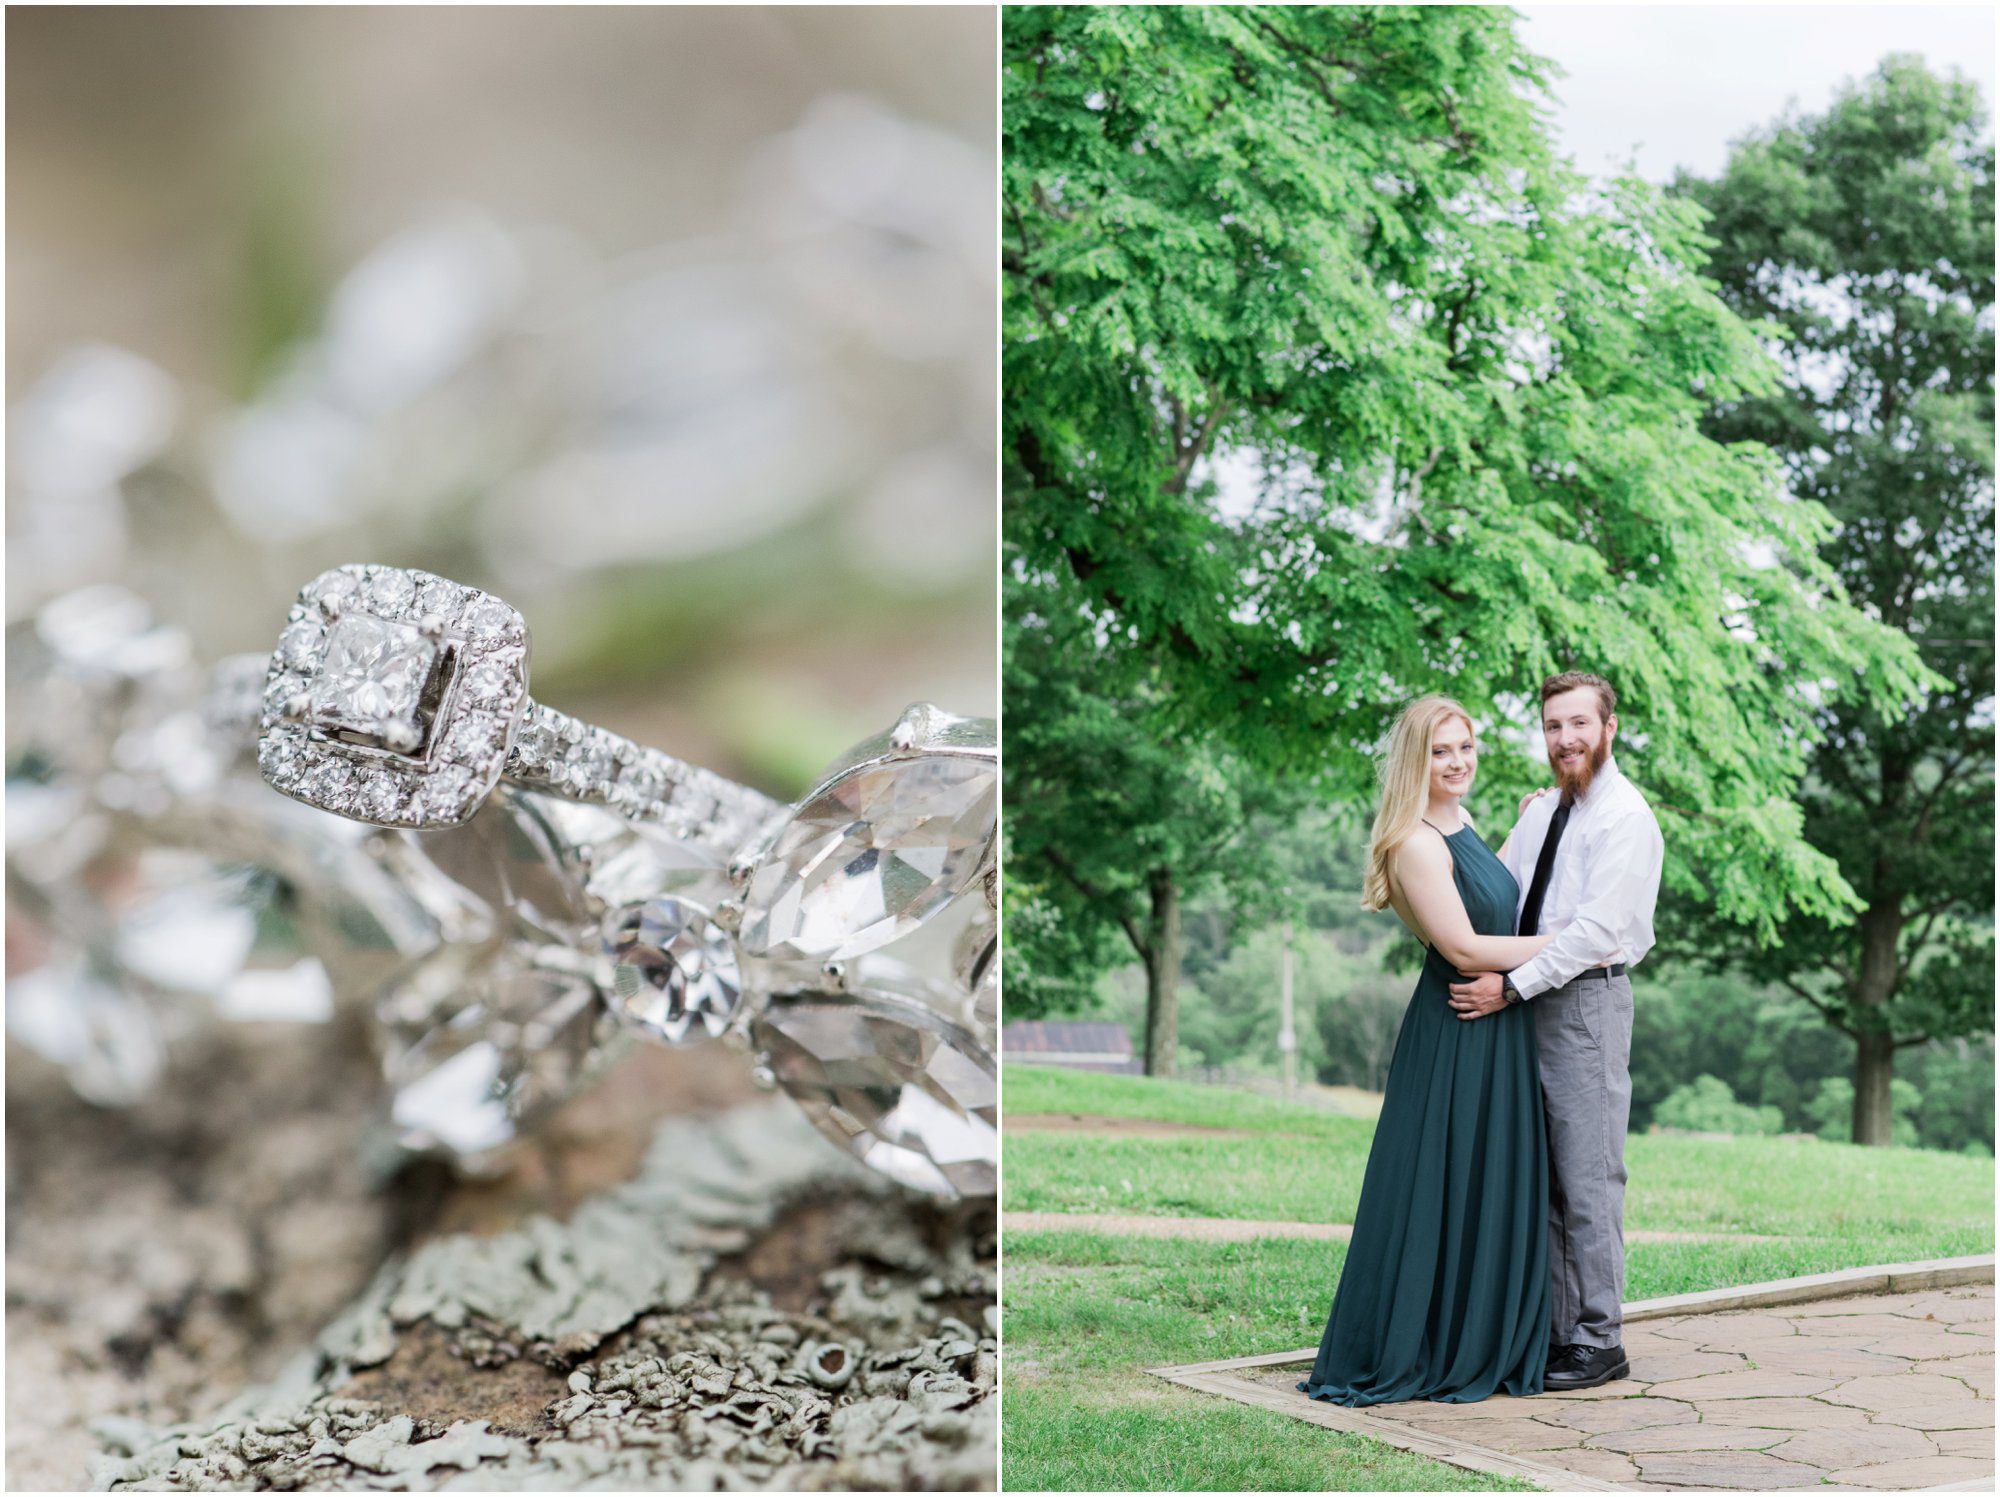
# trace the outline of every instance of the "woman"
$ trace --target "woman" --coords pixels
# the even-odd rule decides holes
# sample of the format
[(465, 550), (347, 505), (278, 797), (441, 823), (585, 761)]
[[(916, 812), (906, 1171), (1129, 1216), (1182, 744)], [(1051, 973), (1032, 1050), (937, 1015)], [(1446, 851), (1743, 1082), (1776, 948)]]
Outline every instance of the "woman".
[(1523, 1003), (1484, 1018), (1463, 1020), (1449, 1006), (1448, 984), (1474, 972), (1513, 969), (1538, 951), (1548, 936), (1514, 936), (1518, 886), (1459, 809), (1474, 780), (1477, 750), (1469, 715), (1449, 698), (1427, 695), (1398, 717), (1385, 755), (1362, 904), (1369, 909), (1391, 907), (1428, 949), (1394, 1052), (1345, 1264), (1317, 1360), (1302, 1392), (1350, 1407), (1415, 1399), (1470, 1403), (1499, 1391), (1523, 1396), (1541, 1392), (1551, 1312), (1547, 1257), (1548, 1178), (1533, 1008)]

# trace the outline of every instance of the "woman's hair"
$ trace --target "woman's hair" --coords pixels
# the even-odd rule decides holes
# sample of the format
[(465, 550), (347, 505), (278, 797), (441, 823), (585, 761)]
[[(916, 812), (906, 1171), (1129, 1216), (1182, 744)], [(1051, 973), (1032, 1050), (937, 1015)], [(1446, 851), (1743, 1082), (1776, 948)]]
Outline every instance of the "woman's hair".
[(1380, 797), (1371, 835), (1361, 905), (1365, 910), (1383, 910), (1390, 902), (1389, 862), (1398, 847), (1420, 826), (1427, 805), (1432, 741), (1438, 726), (1454, 719), (1464, 721), (1471, 732), (1472, 717), (1458, 702), (1440, 695), (1428, 695), (1411, 702), (1398, 717), (1389, 734), (1379, 765)]

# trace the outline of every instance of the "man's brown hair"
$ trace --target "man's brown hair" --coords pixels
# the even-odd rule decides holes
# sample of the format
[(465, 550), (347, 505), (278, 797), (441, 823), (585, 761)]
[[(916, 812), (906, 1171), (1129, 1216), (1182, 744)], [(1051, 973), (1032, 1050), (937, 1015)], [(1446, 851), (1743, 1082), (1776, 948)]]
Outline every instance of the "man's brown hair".
[(1584, 672), (1568, 671), (1549, 677), (1541, 684), (1540, 699), (1543, 704), (1553, 697), (1572, 690), (1587, 688), (1594, 690), (1600, 703), (1602, 720), (1608, 721), (1615, 712), (1616, 694), (1610, 683), (1600, 676)]

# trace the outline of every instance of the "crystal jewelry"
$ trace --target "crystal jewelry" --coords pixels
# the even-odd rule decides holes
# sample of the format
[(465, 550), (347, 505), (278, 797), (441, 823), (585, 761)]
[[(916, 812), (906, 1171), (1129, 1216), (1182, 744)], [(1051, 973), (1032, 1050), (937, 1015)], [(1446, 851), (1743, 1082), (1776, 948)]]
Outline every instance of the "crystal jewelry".
[[(992, 1044), (998, 992), (994, 862), (998, 762), (991, 724), (920, 705), (828, 768), (818, 785), (725, 861), (695, 839), (671, 837), (657, 824), (503, 785), (472, 821), (437, 831), (383, 833), (382, 856), (411, 888), (436, 888), (434, 902), (457, 935), (385, 989), (380, 1004), (397, 1143), (480, 1171), (503, 1145), (640, 1040), (676, 1046), (719, 1038), (753, 1050), (757, 1079), (790, 1094), (823, 1133), (893, 1179), (947, 1198), (991, 1194), (997, 1160), (997, 1076)], [(948, 962), (899, 960), (886, 949), (960, 922)]]
[[(893, 1178), (946, 1197), (990, 1194), (995, 1170), (997, 973), (993, 850), (998, 780), (993, 726), (921, 705), (833, 765), (791, 808), (649, 750), (610, 751), (611, 772), (578, 775), (608, 735), (579, 725), (546, 760), (509, 752), (507, 772), (470, 816), (408, 828), (363, 824), (359, 796), (336, 816), (269, 792), (272, 683), (305, 674), (311, 651), (231, 658), (199, 672), (180, 633), (155, 626), (137, 598), (100, 589), (48, 607), (15, 677), (26, 734), (9, 759), (9, 879), (43, 958), (10, 984), (9, 1028), (68, 1070), (80, 1091), (111, 1105), (134, 1100), (161, 1074), (167, 1043), (207, 1017), (323, 1022), (341, 1003), (369, 1003), (384, 1063), (388, 1141), (477, 1171), (638, 1041), (683, 1045), (717, 1038), (753, 1050), (757, 1078), (790, 1094), (829, 1137)], [(337, 737), (409, 709), (393, 688), (417, 670), (378, 656), (382, 696), (363, 670), (325, 687), (328, 759), (362, 748)], [(456, 686), (483, 663), (470, 647), (447, 663), (417, 655), (426, 680), (413, 721), (449, 743)], [(659, 796), (640, 800), (630, 768), (672, 764)]]
[(271, 786), (316, 808), (381, 826), (450, 827), (468, 820), (501, 780), (566, 798), (608, 805), (633, 818), (667, 822), (683, 835), (699, 834), (720, 844), (742, 841), (776, 806), (756, 792), (533, 702), (528, 695), (530, 636), (520, 613), (493, 595), (422, 571), (379, 565), (349, 565), (324, 572), (302, 589), (270, 661), (264, 685), (258, 752), (260, 770)]

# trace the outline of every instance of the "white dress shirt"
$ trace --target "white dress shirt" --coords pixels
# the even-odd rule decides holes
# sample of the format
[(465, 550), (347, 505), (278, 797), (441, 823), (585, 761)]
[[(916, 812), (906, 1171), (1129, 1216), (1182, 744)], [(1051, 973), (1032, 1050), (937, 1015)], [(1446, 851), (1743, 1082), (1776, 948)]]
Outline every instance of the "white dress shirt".
[[(1541, 952), (1510, 974), (1516, 989), (1526, 998), (1557, 988), (1590, 968), (1619, 963), (1636, 966), (1654, 946), (1654, 919), (1665, 846), (1656, 819), (1643, 796), (1608, 755), (1585, 796), (1573, 807), (1557, 851), (1542, 910), (1540, 931), (1554, 937)], [(1504, 850), (1503, 862), (1518, 882), (1517, 925), (1560, 795), (1552, 793), (1536, 797), (1522, 814)]]

